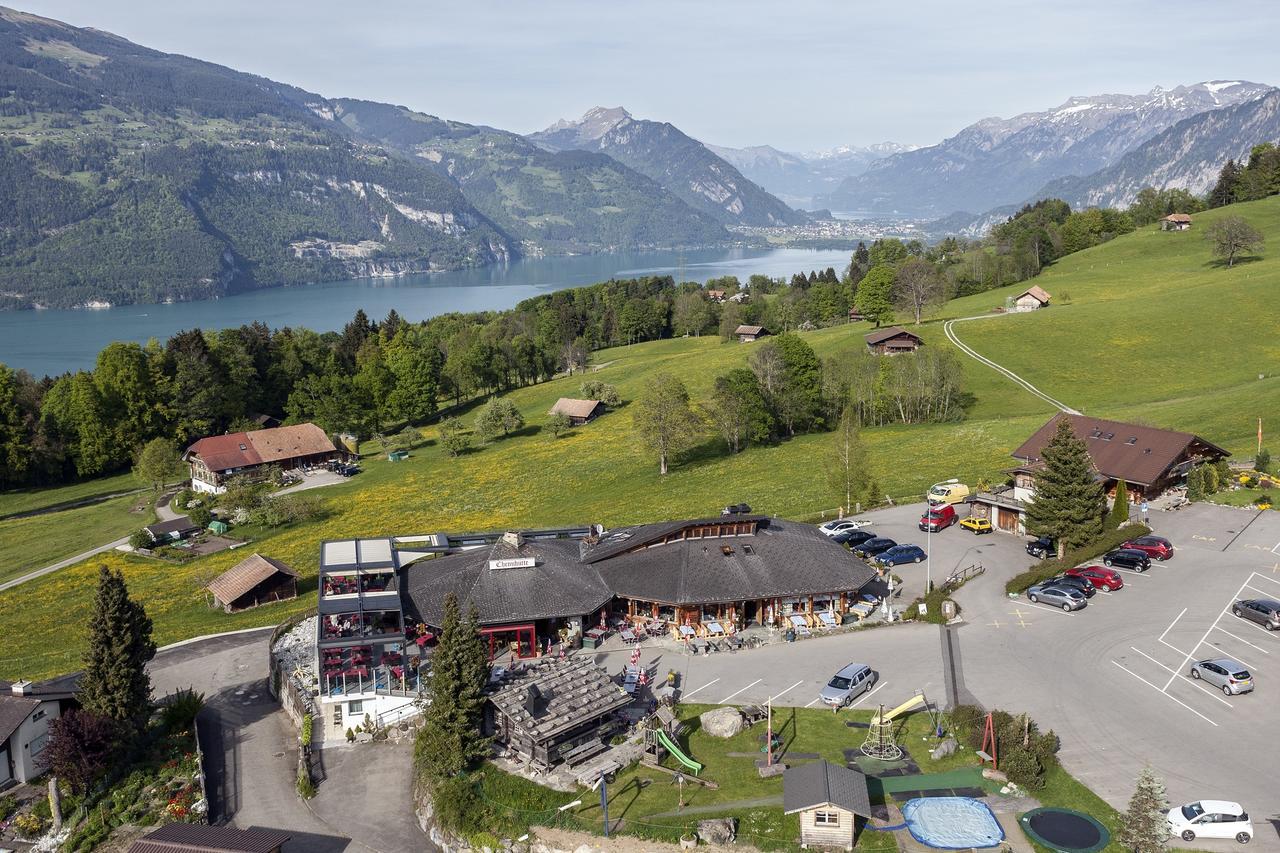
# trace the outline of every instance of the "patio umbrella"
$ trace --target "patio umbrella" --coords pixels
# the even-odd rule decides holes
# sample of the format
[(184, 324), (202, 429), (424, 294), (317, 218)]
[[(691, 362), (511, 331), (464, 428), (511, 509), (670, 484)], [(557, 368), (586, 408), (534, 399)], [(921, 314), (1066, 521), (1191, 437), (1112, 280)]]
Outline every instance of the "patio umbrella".
[(630, 664), (635, 665), (639, 662), (641, 655), (641, 650), (639, 646), (636, 646), (633, 650), (630, 659)]
[(638, 684), (641, 686), (646, 686), (648, 683), (648, 677), (647, 670), (642, 668), (639, 672), (638, 677)]

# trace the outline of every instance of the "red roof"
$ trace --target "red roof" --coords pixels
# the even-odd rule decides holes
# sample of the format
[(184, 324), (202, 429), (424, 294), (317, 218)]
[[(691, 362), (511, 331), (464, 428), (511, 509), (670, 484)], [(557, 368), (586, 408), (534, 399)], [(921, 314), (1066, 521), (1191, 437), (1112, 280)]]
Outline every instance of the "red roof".
[(192, 444), (184, 454), (184, 458), (199, 457), (208, 469), (216, 472), (337, 451), (325, 432), (311, 422), (298, 425), (206, 437)]

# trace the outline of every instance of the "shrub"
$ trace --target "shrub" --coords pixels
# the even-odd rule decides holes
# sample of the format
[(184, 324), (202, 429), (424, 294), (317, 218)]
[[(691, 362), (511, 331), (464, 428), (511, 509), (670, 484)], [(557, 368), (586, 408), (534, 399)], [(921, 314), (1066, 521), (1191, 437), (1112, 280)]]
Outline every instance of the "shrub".
[(300, 739), (303, 746), (308, 746), (312, 743), (313, 731), (313, 716), (309, 713), (304, 715), (302, 722), (301, 733)]
[(486, 811), (471, 779), (464, 774), (434, 783), (431, 787), (431, 795), (437, 821), (441, 827), (464, 836), (468, 836), (487, 830)]
[(138, 529), (131, 534), (129, 538), (129, 545), (136, 549), (146, 549), (151, 547), (153, 543), (149, 534), (144, 529)]
[(44, 824), (44, 820), (32, 813), (28, 813), (17, 816), (12, 823), (22, 836), (29, 838), (34, 838), (41, 834)]
[(196, 717), (205, 704), (205, 698), (203, 694), (190, 689), (184, 689), (172, 694), (161, 709), (161, 722), (166, 732), (173, 734), (184, 732), (191, 730)]
[(0, 821), (6, 820), (17, 808), (16, 800), (11, 796), (0, 797)]
[(299, 771), (296, 785), (298, 796), (304, 800), (308, 800), (314, 797), (316, 793), (315, 787), (306, 768), (300, 768)]
[(1006, 584), (1006, 592), (1010, 594), (1020, 594), (1033, 585), (1099, 556), (1130, 539), (1150, 533), (1150, 528), (1140, 524), (1132, 524), (1105, 533), (1090, 545), (1067, 552), (1061, 560), (1054, 558), (1044, 560), (1012, 578)]
[(1265, 447), (1255, 455), (1254, 466), (1256, 470), (1262, 473), (1268, 473), (1270, 469), (1271, 459), (1269, 451)]
[(202, 528), (207, 527), (212, 520), (212, 512), (206, 507), (202, 505), (191, 508), (188, 512), (188, 516), (192, 523)]

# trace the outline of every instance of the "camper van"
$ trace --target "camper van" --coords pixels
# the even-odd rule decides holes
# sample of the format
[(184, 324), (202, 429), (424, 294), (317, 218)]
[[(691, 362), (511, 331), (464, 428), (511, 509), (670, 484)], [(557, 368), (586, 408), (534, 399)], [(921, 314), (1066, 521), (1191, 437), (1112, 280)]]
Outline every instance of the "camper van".
[(956, 504), (964, 501), (971, 494), (968, 486), (960, 483), (944, 484), (934, 485), (929, 491), (927, 498), (928, 503), (932, 505), (945, 504)]

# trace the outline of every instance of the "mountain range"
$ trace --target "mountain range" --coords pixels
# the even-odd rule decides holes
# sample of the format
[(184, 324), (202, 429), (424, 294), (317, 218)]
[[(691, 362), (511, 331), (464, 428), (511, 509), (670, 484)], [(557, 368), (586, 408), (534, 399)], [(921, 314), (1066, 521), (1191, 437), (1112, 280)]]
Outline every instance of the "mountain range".
[(745, 176), (794, 207), (813, 208), (816, 199), (829, 195), (847, 178), (863, 173), (873, 162), (898, 153), (914, 150), (914, 146), (886, 142), (868, 146), (843, 146), (825, 151), (798, 153), (785, 152), (768, 145), (734, 148), (707, 144), (707, 148), (738, 169)]

